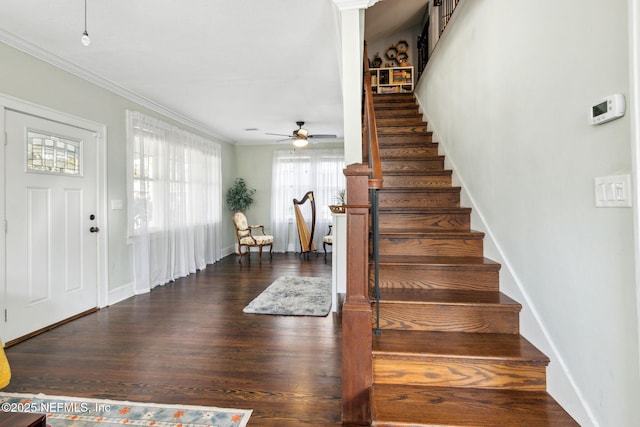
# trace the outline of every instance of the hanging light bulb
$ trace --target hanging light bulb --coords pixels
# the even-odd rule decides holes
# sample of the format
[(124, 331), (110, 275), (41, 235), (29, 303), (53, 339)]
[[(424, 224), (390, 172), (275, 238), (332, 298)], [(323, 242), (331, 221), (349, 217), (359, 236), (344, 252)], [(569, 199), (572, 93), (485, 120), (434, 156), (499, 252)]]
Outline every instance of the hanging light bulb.
[(81, 38), (81, 41), (84, 46), (89, 46), (91, 42), (90, 38), (87, 31), (87, 0), (85, 0), (84, 3), (84, 9), (85, 13), (84, 18), (84, 31)]
[(81, 38), (81, 41), (84, 46), (89, 46), (91, 41), (89, 36), (86, 30), (85, 30)]

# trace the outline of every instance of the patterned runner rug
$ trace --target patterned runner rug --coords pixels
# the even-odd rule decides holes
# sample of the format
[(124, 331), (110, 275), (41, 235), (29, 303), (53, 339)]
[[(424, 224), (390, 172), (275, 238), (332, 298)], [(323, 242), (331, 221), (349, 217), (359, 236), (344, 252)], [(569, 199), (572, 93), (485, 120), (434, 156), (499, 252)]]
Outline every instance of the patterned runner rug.
[(23, 394), (13, 393), (0, 393), (0, 412), (21, 412), (42, 413), (47, 415), (47, 427), (79, 427), (124, 425), (135, 426), (178, 427), (245, 427), (252, 412), (251, 410), (232, 409), (200, 406), (155, 404), (59, 396)]
[(277, 279), (242, 310), (246, 313), (263, 314), (309, 316), (325, 316), (331, 311), (331, 279), (316, 277), (290, 277), (284, 276)]

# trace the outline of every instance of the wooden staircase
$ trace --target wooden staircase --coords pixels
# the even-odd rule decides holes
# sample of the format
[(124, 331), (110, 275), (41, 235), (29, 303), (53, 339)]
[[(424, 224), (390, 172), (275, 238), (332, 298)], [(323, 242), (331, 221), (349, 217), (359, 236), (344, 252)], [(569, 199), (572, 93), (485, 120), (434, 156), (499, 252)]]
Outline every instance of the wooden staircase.
[(373, 388), (371, 394), (372, 426), (567, 426), (578, 425), (546, 391), (546, 368), (550, 360), (519, 334), (520, 304), (499, 291), (499, 264), (483, 256), (483, 233), (470, 230), (470, 209), (460, 207), (460, 188), (452, 186), (451, 171), (444, 169), (444, 159), (420, 115), (412, 93), (374, 96), (385, 188), (379, 192), (379, 263), (381, 298), (379, 305), (381, 335), (373, 337)]

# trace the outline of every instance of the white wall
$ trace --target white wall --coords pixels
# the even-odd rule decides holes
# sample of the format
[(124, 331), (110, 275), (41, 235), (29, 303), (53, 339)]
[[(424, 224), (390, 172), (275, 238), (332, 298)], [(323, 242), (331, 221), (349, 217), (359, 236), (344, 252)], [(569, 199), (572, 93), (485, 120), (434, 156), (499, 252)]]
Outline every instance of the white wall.
[[(132, 271), (129, 247), (127, 243), (126, 178), (126, 142), (125, 109), (134, 109), (159, 118), (180, 127), (202, 135), (202, 133), (160, 115), (122, 97), (0, 42), (0, 93), (65, 113), (106, 125), (107, 133), (107, 200), (124, 200), (125, 206), (123, 210), (108, 210), (108, 258), (109, 291), (115, 299), (132, 295)], [(223, 188), (227, 188), (234, 177), (233, 168), (235, 152), (229, 144), (220, 142), (222, 147), (223, 165)], [(223, 245), (230, 244), (235, 238), (232, 231), (225, 230)], [(0, 263), (0, 268), (4, 270), (4, 263)]]
[(502, 261), (501, 288), (524, 304), (522, 332), (553, 359), (548, 371), (550, 393), (583, 425), (620, 426), (640, 426), (640, 385), (632, 208), (594, 208), (594, 177), (632, 172), (629, 116), (594, 128), (587, 124), (588, 106), (604, 96), (618, 92), (629, 95), (627, 12), (627, 0), (567, 0), (550, 4), (504, 0), (463, 1), (434, 53), (416, 91), (423, 109), (440, 141), (474, 209), (473, 227), (488, 230), (487, 254)]

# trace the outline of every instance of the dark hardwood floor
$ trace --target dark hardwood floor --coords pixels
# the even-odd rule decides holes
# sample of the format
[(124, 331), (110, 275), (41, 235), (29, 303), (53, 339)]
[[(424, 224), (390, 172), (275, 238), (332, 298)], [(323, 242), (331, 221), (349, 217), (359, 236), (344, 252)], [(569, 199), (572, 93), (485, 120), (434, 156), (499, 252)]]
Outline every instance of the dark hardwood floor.
[(327, 426), (340, 424), (341, 366), (341, 318), (333, 312), (326, 317), (275, 316), (243, 314), (242, 309), (277, 277), (288, 275), (331, 277), (331, 262), (325, 263), (322, 254), (303, 261), (295, 254), (274, 254), (272, 262), (268, 257), (260, 264), (255, 253), (250, 263), (239, 264), (233, 255), (191, 276), (155, 289), (151, 293), (134, 297), (44, 333), (7, 349), (13, 377), (5, 392), (23, 392), (161, 403), (204, 405), (254, 409), (249, 426)]

